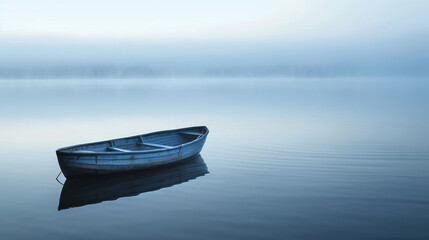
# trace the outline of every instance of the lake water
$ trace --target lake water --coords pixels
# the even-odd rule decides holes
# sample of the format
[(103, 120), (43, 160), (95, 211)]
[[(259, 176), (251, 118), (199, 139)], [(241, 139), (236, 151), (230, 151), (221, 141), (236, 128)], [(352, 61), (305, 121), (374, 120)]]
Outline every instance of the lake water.
[[(100, 80), (0, 80), (0, 239), (276, 239), (429, 239), (429, 80), (421, 78), (241, 78)], [(92, 182), (67, 182), (64, 187), (54, 179), (60, 171), (55, 154), (57, 148), (75, 144), (129, 136), (160, 130), (185, 127), (205, 124), (211, 131), (199, 158), (164, 169), (153, 170), (136, 176), (120, 177)]]

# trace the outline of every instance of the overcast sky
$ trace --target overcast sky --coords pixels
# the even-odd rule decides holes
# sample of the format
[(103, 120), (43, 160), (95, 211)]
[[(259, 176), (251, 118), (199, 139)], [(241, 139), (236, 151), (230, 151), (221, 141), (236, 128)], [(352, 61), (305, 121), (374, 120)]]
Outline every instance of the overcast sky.
[(215, 0), (101, 0), (0, 0), (1, 36), (6, 37), (62, 37), (85, 38), (115, 38), (144, 40), (181, 39), (201, 39), (205, 40), (216, 39), (271, 38), (280, 38), (297, 40), (319, 38), (362, 37), (366, 35), (393, 34), (405, 34), (429, 30), (429, 0), (337, 0)]
[(0, 0), (0, 63), (31, 62), (65, 62), (74, 60), (81, 63), (86, 61), (123, 62), (135, 61), (146, 65), (179, 64), (183, 65), (201, 63), (224, 65), (238, 65), (243, 64), (258, 65), (304, 64), (304, 65), (345, 62), (355, 64), (360, 61), (364, 64), (375, 59), (381, 64), (391, 61), (400, 66), (401, 62), (409, 64), (428, 60), (429, 48), (427, 42), (429, 35), (429, 0), (423, 0), (267, 0), (183, 0), (36, 0)]

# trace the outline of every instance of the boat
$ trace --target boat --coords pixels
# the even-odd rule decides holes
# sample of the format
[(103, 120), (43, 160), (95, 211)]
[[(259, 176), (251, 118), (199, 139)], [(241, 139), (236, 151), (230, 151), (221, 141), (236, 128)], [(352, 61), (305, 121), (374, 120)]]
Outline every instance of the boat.
[(168, 164), (173, 163), (198, 155), (203, 147), (209, 132), (208, 128), (203, 126), (185, 128), (155, 132), (146, 134), (116, 139), (84, 144), (61, 148), (56, 151), (59, 164), (62, 172), (66, 178), (77, 177), (87, 175), (94, 175), (137, 170), (163, 166)]
[(96, 204), (107, 201), (113, 201), (120, 198), (136, 196), (142, 193), (150, 192), (184, 183), (205, 175), (209, 172), (207, 166), (200, 154), (196, 156), (161, 168), (155, 168), (130, 172), (124, 173), (101, 175), (93, 177), (77, 178), (67, 179), (62, 189), (59, 201), (58, 211), (70, 208), (86, 206), (92, 204)]

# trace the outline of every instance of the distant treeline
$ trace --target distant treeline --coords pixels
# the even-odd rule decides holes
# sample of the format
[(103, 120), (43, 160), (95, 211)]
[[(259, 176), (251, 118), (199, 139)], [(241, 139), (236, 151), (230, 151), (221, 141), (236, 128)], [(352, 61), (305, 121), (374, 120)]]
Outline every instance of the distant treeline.
[(200, 69), (196, 68), (192, 69), (183, 69), (177, 68), (173, 69), (163, 68), (155, 68), (147, 66), (125, 66), (103, 65), (90, 65), (84, 66), (69, 65), (65, 66), (28, 66), (4, 67), (0, 66), (0, 79), (20, 79), (73, 78), (143, 78), (166, 77), (283, 77), (327, 77), (350, 76), (375, 75), (429, 75), (429, 68), (420, 69), (416, 68), (411, 71), (404, 71), (399, 68), (395, 70), (389, 69), (385, 71), (382, 69), (369, 70), (355, 69), (349, 66), (254, 66), (209, 67)]
[(94, 65), (92, 66), (52, 66), (26, 67), (24, 66), (18, 67), (0, 68), (0, 78), (127, 78), (150, 77), (159, 76), (161, 73), (149, 67), (143, 66), (134, 66), (120, 67), (105, 65)]
[(352, 68), (345, 68), (339, 69), (324, 67), (297, 67), (279, 66), (263, 67), (259, 66), (241, 67), (216, 67), (204, 69), (157, 69), (146, 66), (119, 66), (97, 65), (91, 66), (64, 66), (18, 67), (0, 68), (0, 78), (6, 79), (41, 78), (148, 78), (157, 77), (180, 76), (225, 77), (253, 77), (276, 76), (297, 76), (301, 77), (324, 76), (336, 76), (351, 75), (355, 74)]

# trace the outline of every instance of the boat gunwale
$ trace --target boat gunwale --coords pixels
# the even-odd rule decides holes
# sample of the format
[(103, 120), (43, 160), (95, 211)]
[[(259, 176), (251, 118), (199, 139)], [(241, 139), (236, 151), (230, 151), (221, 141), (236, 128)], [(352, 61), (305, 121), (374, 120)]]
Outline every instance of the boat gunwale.
[[(158, 131), (132, 136), (113, 139), (95, 142), (93, 142), (63, 147), (56, 150), (57, 154), (59, 152), (63, 154), (70, 155), (128, 155), (135, 154), (150, 153), (167, 151), (171, 151), (194, 143), (200, 140), (208, 135), (209, 129), (205, 126), (194, 126), (190, 127), (175, 129)], [(117, 140), (127, 138), (135, 138), (146, 135), (164, 133), (168, 132), (181, 131), (188, 129), (192, 129), (193, 128), (201, 128), (205, 129), (205, 133), (193, 140), (176, 146), (171, 146), (171, 148), (154, 149), (125, 152), (76, 152), (70, 151), (72, 152), (63, 151), (66, 149), (83, 146), (88, 145), (97, 144)]]

